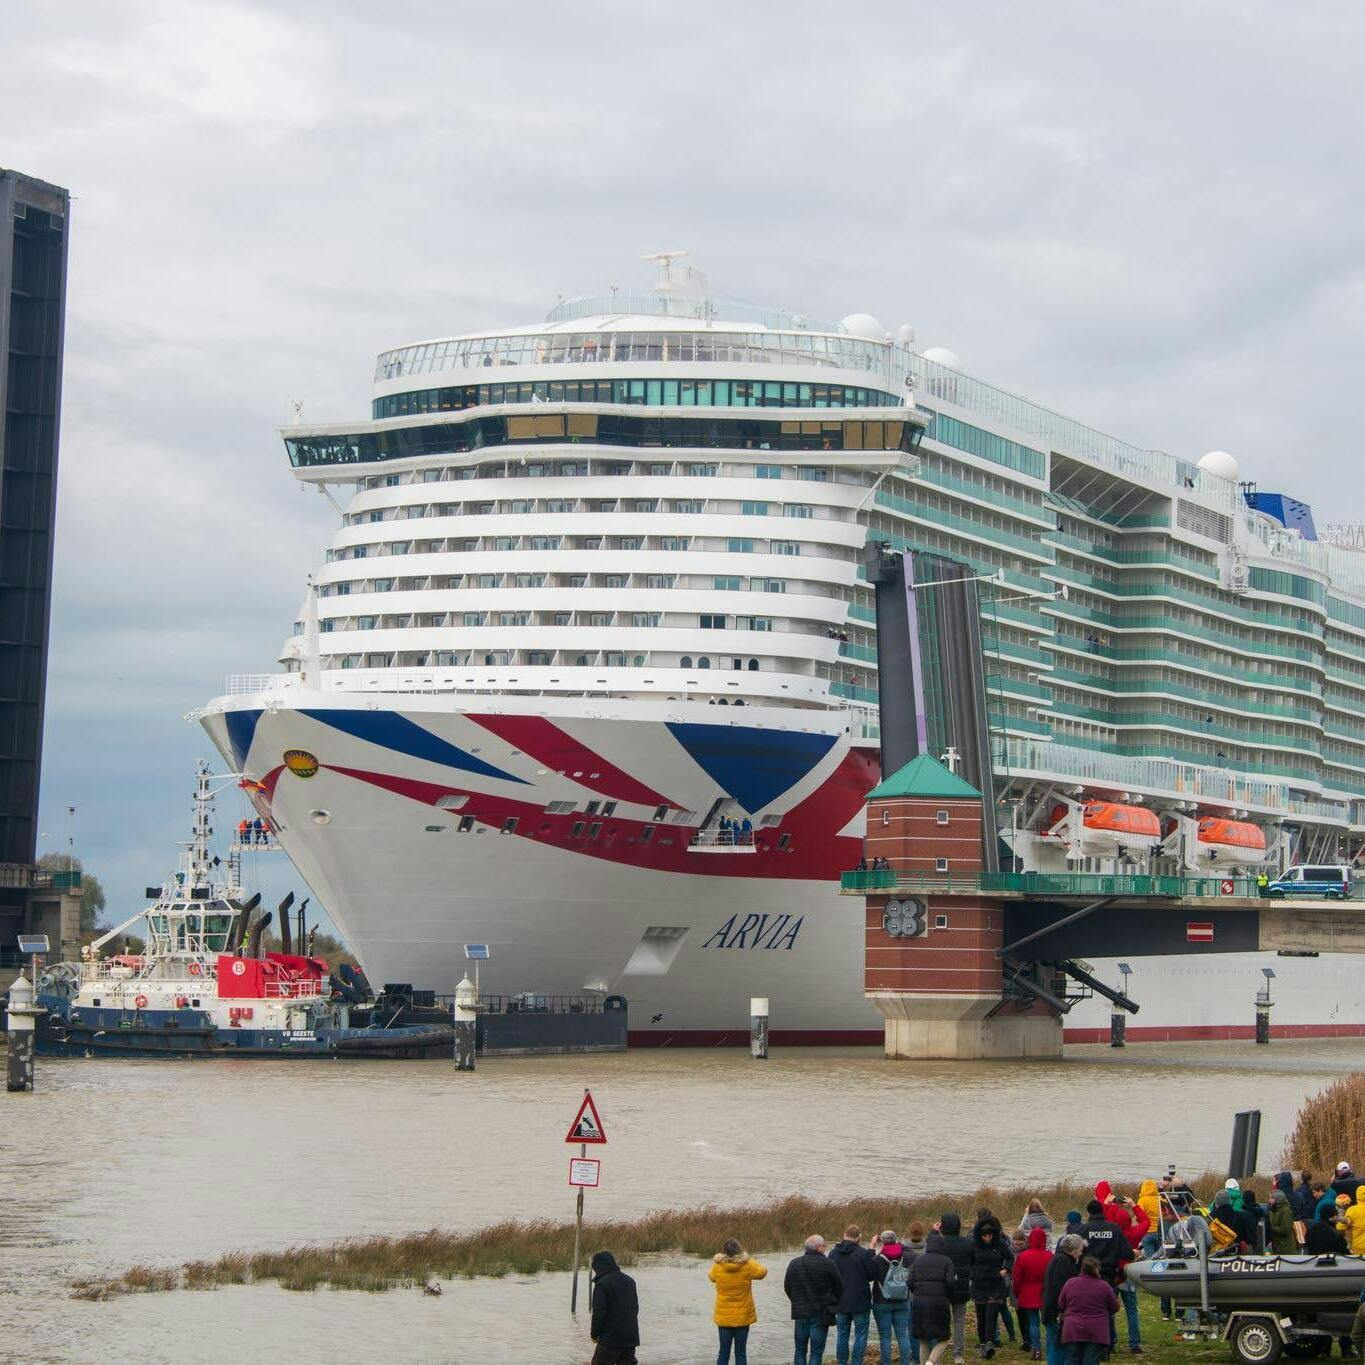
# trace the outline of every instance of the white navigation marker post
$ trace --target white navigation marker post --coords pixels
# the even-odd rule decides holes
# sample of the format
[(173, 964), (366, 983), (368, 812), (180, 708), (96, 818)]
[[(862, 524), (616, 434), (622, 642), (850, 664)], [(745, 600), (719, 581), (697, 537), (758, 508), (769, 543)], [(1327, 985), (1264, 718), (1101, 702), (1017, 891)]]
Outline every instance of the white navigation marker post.
[(576, 1213), (571, 1296), (571, 1313), (576, 1314), (581, 1256), (581, 1237), (584, 1207), (584, 1188), (597, 1186), (600, 1181), (600, 1162), (588, 1159), (586, 1153), (588, 1144), (605, 1145), (607, 1140), (601, 1119), (589, 1090), (585, 1088), (582, 1102), (565, 1139), (567, 1144), (579, 1144), (580, 1152), (578, 1159), (571, 1159), (569, 1185), (577, 1187)]
[(755, 1059), (768, 1059), (769, 1003), (768, 998), (752, 997), (751, 1002), (751, 1056)]

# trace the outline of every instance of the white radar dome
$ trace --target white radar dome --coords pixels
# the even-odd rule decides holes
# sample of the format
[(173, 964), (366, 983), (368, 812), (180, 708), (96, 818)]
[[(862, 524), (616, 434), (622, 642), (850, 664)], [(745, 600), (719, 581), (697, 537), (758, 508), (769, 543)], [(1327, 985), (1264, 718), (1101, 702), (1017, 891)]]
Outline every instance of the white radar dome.
[(848, 333), (855, 336), (881, 340), (885, 334), (882, 323), (873, 315), (866, 313), (854, 313), (842, 319), (840, 326)]
[(962, 367), (961, 358), (952, 350), (945, 347), (933, 347), (922, 352), (923, 358), (930, 361), (951, 369), (960, 371)]
[(903, 323), (897, 328), (896, 336), (899, 343), (903, 346), (908, 347), (912, 346), (915, 338), (915, 333), (913, 325), (909, 323)]
[(1207, 453), (1198, 460), (1198, 468), (1220, 478), (1236, 482), (1239, 474), (1239, 466), (1234, 456), (1227, 451), (1215, 450)]

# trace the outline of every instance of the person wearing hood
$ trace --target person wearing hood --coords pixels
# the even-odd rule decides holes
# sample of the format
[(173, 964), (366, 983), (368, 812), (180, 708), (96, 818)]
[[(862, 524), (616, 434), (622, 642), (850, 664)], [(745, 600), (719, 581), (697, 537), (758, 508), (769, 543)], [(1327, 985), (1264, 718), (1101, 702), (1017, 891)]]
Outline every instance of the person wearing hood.
[(1007, 1298), (1010, 1257), (1002, 1243), (1002, 1232), (999, 1222), (992, 1216), (979, 1221), (973, 1231), (970, 1279), (971, 1297), (976, 1309), (978, 1341), (983, 1360), (992, 1358), (996, 1350), (995, 1341), (1000, 1309)]
[[(954, 1365), (964, 1365), (965, 1357), (966, 1308), (971, 1296), (973, 1249), (972, 1240), (961, 1233), (961, 1217), (955, 1212), (947, 1212), (941, 1216), (937, 1231), (938, 1249), (951, 1260), (954, 1272), (950, 1292)], [(928, 1245), (933, 1250), (934, 1239), (930, 1238)]]
[(1292, 1189), (1291, 1204), (1295, 1219), (1307, 1223), (1316, 1216), (1316, 1208), (1319, 1196), (1312, 1193), (1315, 1186), (1322, 1188), (1309, 1171), (1300, 1171), (1300, 1183)]
[(715, 1300), (713, 1320), (718, 1329), (719, 1341), (718, 1365), (729, 1365), (733, 1348), (735, 1365), (747, 1365), (747, 1343), (749, 1328), (758, 1320), (752, 1286), (754, 1281), (764, 1279), (768, 1272), (764, 1266), (745, 1252), (738, 1241), (732, 1238), (724, 1243), (722, 1252), (715, 1255), (707, 1276), (715, 1286)]
[(1063, 1235), (1080, 1235), (1081, 1229), (1085, 1219), (1084, 1215), (1078, 1210), (1069, 1210), (1065, 1216), (1065, 1225), (1063, 1229)]
[(1352, 1255), (1365, 1256), (1365, 1182), (1357, 1186), (1355, 1193), (1355, 1203), (1345, 1210), (1344, 1221), (1346, 1225), (1344, 1233), (1349, 1242)]
[(836, 1306), (843, 1291), (843, 1281), (838, 1271), (825, 1255), (825, 1239), (817, 1234), (806, 1238), (803, 1253), (788, 1264), (784, 1279), (784, 1291), (790, 1301), (795, 1343), (795, 1365), (801, 1365), (808, 1361), (816, 1365), (822, 1360), (829, 1326)]
[(1314, 1186), (1314, 1192), (1317, 1196), (1314, 1212), (1314, 1219), (1335, 1218), (1336, 1200), (1338, 1194), (1329, 1186)]
[(1017, 1230), (1028, 1236), (1034, 1228), (1042, 1228), (1046, 1236), (1046, 1247), (1050, 1252), (1053, 1247), (1054, 1222), (1046, 1212), (1041, 1201), (1034, 1197), (1029, 1202), (1025, 1213), (1019, 1222)]
[(592, 1285), (590, 1337), (596, 1345), (591, 1365), (636, 1365), (636, 1348), (640, 1343), (638, 1322), (639, 1306), (635, 1281), (620, 1269), (612, 1253), (601, 1250), (593, 1255), (591, 1262)]
[(1252, 1252), (1262, 1252), (1268, 1232), (1266, 1224), (1267, 1210), (1259, 1204), (1254, 1189), (1247, 1188), (1242, 1191), (1243, 1198), (1240, 1210), (1247, 1232), (1247, 1240), (1249, 1248)]
[[(911, 1344), (912, 1302), (910, 1292), (910, 1276), (917, 1253), (902, 1245), (894, 1231), (886, 1229), (874, 1242), (877, 1273), (873, 1291), (872, 1315), (877, 1325), (881, 1360), (889, 1363), (892, 1359), (892, 1342), (899, 1344), (900, 1360), (907, 1363), (918, 1358), (918, 1352)], [(912, 1223), (911, 1231), (912, 1239), (917, 1227), (922, 1237), (922, 1227)]]
[(1046, 1352), (1048, 1365), (1065, 1365), (1065, 1351), (1062, 1343), (1059, 1299), (1063, 1285), (1080, 1272), (1080, 1262), (1085, 1251), (1085, 1239), (1077, 1234), (1066, 1234), (1061, 1238), (1045, 1272), (1042, 1301), (1041, 1316), (1046, 1338)]
[(1159, 1233), (1161, 1222), (1161, 1198), (1156, 1179), (1147, 1179), (1141, 1182), (1136, 1203), (1147, 1216), (1150, 1230)]
[[(853, 1224), (845, 1229), (843, 1238), (829, 1253), (829, 1260), (841, 1276), (842, 1290), (836, 1308), (836, 1355), (839, 1365), (862, 1365), (865, 1356), (872, 1302), (871, 1284), (878, 1276), (877, 1258), (861, 1244), (861, 1229)], [(850, 1358), (850, 1335), (852, 1339)]]
[(1354, 1200), (1359, 1181), (1352, 1169), (1350, 1162), (1342, 1161), (1337, 1164), (1331, 1188), (1335, 1195), (1346, 1194)]
[(1041, 1360), (1041, 1337), (1040, 1322), (1045, 1276), (1053, 1256), (1047, 1250), (1045, 1229), (1036, 1225), (1029, 1233), (1026, 1248), (1015, 1257), (1011, 1278), (1013, 1293), (1018, 1306), (1021, 1346), (1028, 1346), (1033, 1360)]
[(1238, 1180), (1230, 1178), (1225, 1183), (1225, 1190), (1233, 1208), (1240, 1212), (1243, 1204), (1243, 1194)]
[(1287, 1195), (1282, 1187), (1278, 1185), (1271, 1193), (1268, 1217), (1269, 1249), (1280, 1255), (1294, 1254), (1298, 1250), (1294, 1226), (1294, 1215)]
[[(915, 1337), (918, 1341), (922, 1365), (936, 1361), (949, 1340), (955, 1324), (954, 1298), (958, 1291), (957, 1278), (952, 1258), (944, 1249), (944, 1234), (936, 1231), (926, 1239), (925, 1250), (914, 1258), (910, 1271), (910, 1287)], [(956, 1215), (944, 1215), (939, 1225), (946, 1225), (950, 1216), (956, 1219)]]

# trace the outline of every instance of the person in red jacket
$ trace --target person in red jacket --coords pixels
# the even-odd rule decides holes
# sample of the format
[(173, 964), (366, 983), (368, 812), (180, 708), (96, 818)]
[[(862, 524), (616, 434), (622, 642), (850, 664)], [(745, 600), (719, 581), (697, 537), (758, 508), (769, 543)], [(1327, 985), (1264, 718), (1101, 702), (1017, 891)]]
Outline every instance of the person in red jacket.
[(1046, 1250), (1046, 1231), (1041, 1227), (1035, 1227), (1030, 1230), (1026, 1249), (1016, 1256), (1012, 1272), (1012, 1290), (1017, 1303), (1020, 1326), (1021, 1347), (1028, 1347), (1034, 1360), (1041, 1360), (1040, 1311), (1042, 1307), (1045, 1274), (1053, 1256)]

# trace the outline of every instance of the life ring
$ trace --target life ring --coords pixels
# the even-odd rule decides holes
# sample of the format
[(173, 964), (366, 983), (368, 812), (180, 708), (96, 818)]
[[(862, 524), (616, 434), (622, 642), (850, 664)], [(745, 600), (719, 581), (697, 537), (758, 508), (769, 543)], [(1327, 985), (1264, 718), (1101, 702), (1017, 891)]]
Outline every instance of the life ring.
[(135, 1007), (139, 1010), (145, 1009), (148, 1004), (148, 997), (144, 994), (138, 994), (134, 1000)]
[(202, 965), (197, 962), (192, 962), (189, 966), (189, 974), (196, 977), (202, 975)]

